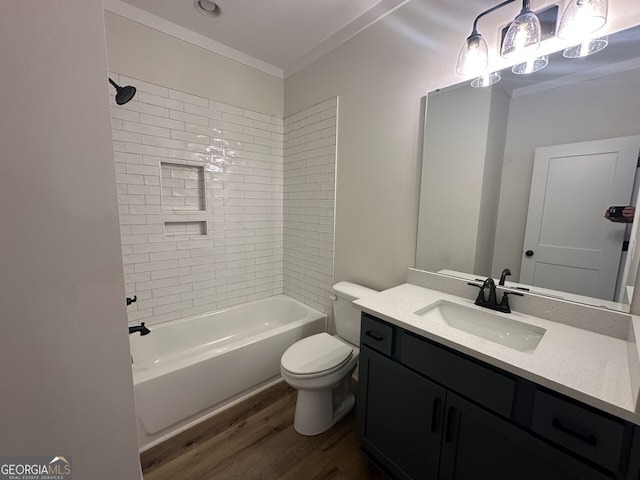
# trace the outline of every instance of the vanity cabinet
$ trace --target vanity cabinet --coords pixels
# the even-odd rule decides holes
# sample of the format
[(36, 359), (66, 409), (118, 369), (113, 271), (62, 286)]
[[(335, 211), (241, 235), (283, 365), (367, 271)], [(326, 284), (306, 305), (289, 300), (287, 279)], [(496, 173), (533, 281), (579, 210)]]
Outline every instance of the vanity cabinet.
[(633, 465), (639, 464), (636, 451), (630, 462), (631, 443), (640, 444), (640, 431), (627, 422), (561, 396), (523, 379), (363, 313), (362, 320), (357, 412), (357, 432), (362, 452), (393, 479), (435, 479), (548, 480), (563, 479), (590, 480), (638, 478)]
[(444, 388), (375, 352), (363, 347), (361, 354), (359, 381), (365, 378), (367, 393), (366, 412), (358, 410), (357, 414), (364, 413), (363, 429), (366, 433), (363, 437), (363, 448), (374, 458), (386, 458), (389, 462), (388, 468), (394, 478), (437, 478), (442, 427), (444, 419), (444, 401), (446, 392)]

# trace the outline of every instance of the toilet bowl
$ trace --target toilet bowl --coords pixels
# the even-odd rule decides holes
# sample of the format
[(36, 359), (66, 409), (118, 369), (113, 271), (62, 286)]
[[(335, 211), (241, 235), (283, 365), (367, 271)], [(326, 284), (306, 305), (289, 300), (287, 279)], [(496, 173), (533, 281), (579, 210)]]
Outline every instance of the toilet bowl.
[(334, 312), (337, 335), (332, 336), (327, 333), (316, 334), (298, 341), (286, 350), (281, 359), (281, 375), (285, 382), (298, 390), (294, 422), (294, 428), (299, 434), (311, 436), (319, 434), (327, 430), (345, 416), (355, 404), (355, 398), (352, 392), (351, 379), (357, 365), (359, 354), (360, 312), (351, 305), (352, 301), (377, 291), (347, 282), (340, 282), (333, 287), (334, 299)]

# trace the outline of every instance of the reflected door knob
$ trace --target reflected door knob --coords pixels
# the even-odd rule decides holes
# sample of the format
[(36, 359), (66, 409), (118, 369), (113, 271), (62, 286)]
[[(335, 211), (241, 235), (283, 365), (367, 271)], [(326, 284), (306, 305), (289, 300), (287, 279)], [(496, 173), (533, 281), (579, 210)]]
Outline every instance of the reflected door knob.
[(533, 256), (534, 254), (535, 253), (531, 250), (527, 250), (525, 253), (526, 256), (529, 257)]

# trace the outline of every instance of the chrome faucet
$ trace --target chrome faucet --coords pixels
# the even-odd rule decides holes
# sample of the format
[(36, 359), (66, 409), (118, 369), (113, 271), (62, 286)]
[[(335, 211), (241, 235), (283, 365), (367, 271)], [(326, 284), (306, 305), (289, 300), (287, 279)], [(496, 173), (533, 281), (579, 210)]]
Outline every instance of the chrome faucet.
[[(498, 304), (497, 297), (496, 286), (493, 278), (489, 277), (480, 285), (478, 284), (469, 282), (468, 285), (474, 286), (480, 289), (475, 302), (476, 305), (498, 311), (504, 313), (511, 313), (508, 297), (511, 294), (519, 296), (524, 296), (520, 293), (511, 291), (503, 291), (501, 302)], [(489, 288), (489, 294), (488, 298), (485, 297), (485, 288)]]

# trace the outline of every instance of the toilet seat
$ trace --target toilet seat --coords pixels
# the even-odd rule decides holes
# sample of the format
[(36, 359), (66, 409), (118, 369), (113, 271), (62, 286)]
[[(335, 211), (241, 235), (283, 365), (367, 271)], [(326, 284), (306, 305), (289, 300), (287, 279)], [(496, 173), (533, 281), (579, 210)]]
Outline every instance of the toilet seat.
[(281, 361), (281, 368), (288, 373), (297, 377), (311, 378), (321, 376), (328, 375), (338, 370), (350, 361), (353, 355), (353, 348), (339, 340), (326, 333), (321, 333), (302, 339), (287, 349), (283, 355)]

